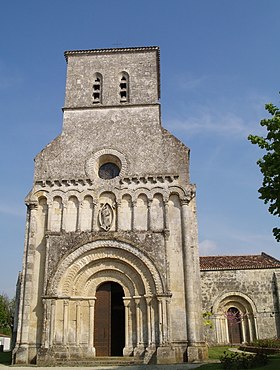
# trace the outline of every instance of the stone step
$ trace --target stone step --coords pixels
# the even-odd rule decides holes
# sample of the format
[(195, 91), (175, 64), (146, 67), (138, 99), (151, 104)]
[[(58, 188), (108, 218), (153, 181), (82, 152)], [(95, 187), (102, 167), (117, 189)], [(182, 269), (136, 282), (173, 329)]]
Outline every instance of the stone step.
[(137, 358), (137, 359), (133, 357), (121, 357), (115, 356), (113, 357), (97, 357), (89, 359), (83, 358), (85, 359), (78, 359), (72, 358), (68, 359), (64, 358), (56, 358), (55, 365), (75, 366), (123, 366), (134, 365), (143, 364), (143, 360)]

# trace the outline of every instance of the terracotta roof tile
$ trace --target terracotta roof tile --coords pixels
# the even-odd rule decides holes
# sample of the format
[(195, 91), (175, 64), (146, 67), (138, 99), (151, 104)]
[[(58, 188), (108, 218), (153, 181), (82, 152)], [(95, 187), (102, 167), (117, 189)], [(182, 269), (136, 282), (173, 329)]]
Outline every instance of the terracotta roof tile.
[(272, 257), (267, 254), (262, 252), (261, 255), (251, 255), (229, 256), (204, 256), (200, 257), (200, 268), (202, 271), (207, 270), (229, 270), (236, 269), (261, 269), (280, 268), (280, 261)]

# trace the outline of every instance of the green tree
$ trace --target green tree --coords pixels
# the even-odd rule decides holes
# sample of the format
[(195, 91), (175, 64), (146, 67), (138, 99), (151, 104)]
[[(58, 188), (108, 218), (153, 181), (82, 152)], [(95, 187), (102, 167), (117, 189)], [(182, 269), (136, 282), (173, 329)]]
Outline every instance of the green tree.
[[(280, 217), (280, 112), (279, 108), (270, 103), (265, 105), (265, 108), (272, 117), (261, 120), (260, 125), (266, 129), (266, 136), (249, 135), (248, 139), (250, 140), (252, 144), (257, 144), (262, 149), (266, 151), (266, 154), (260, 159), (257, 162), (263, 175), (263, 180), (262, 185), (258, 190), (260, 194), (259, 198), (263, 200), (265, 204), (269, 205), (268, 209), (271, 214)], [(278, 227), (273, 228), (273, 233), (277, 241), (280, 242), (280, 228)]]
[(12, 333), (13, 322), (14, 318), (15, 304), (15, 299), (9, 299), (9, 297), (5, 294), (0, 294), (0, 333), (7, 335), (11, 335)]

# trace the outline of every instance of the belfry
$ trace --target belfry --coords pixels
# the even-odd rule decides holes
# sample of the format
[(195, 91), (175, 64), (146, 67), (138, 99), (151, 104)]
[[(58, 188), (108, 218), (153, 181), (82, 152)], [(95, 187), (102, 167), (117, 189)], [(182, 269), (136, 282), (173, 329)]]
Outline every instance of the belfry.
[(202, 323), (200, 278), (197, 231), (195, 186), (189, 180), (189, 149), (161, 126), (160, 107), (160, 55), (158, 46), (113, 49), (77, 50), (65, 52), (67, 67), (66, 91), (62, 133), (35, 157), (35, 173), (33, 187), (26, 199), (27, 219), (23, 267), (19, 284), (19, 309), (14, 364), (36, 363), (40, 365), (69, 364), (80, 361), (94, 361), (101, 357), (122, 357), (138, 363), (175, 363), (201, 361), (207, 356)]

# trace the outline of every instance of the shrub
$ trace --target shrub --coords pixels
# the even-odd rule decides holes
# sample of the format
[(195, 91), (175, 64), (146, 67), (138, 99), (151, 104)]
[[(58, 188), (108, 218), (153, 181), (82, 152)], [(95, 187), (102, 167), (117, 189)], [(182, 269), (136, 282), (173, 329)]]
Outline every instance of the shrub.
[(265, 354), (261, 353), (257, 353), (256, 355), (248, 355), (243, 353), (239, 353), (235, 352), (230, 354), (225, 353), (224, 355), (220, 357), (221, 365), (222, 363), (222, 368), (228, 370), (232, 370), (249, 369), (265, 365), (268, 363), (268, 358)]
[(250, 344), (257, 347), (268, 348), (280, 348), (280, 339), (272, 338), (268, 338), (270, 339), (259, 339)]

